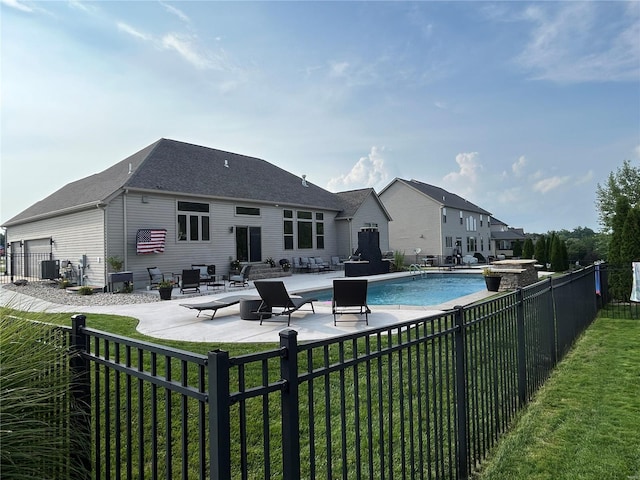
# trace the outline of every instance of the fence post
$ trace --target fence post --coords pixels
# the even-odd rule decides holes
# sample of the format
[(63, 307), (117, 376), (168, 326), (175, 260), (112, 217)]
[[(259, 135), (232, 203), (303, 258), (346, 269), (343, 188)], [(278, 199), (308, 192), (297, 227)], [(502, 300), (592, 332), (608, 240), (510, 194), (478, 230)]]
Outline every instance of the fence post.
[(91, 396), (90, 363), (82, 354), (88, 352), (89, 340), (83, 330), (86, 325), (86, 316), (78, 314), (72, 316), (71, 341), (70, 347), (71, 351), (70, 366), (72, 378), (72, 383), (70, 387), (70, 393), (74, 405), (71, 410), (70, 425), (70, 432), (77, 440), (70, 453), (70, 460), (73, 470), (85, 472), (87, 478), (92, 478), (91, 449), (92, 442), (91, 437)]
[(524, 310), (523, 289), (519, 287), (516, 292), (517, 329), (517, 352), (518, 392), (519, 404), (521, 407), (525, 405), (527, 400), (526, 365), (526, 343), (525, 341)]
[(549, 296), (547, 317), (549, 322), (549, 328), (551, 347), (550, 345), (551, 363), (554, 368), (557, 363), (557, 330), (558, 326), (556, 316), (556, 312), (554, 294), (553, 290), (554, 290), (552, 277), (549, 277)]
[(211, 480), (231, 480), (230, 423), (229, 382), (229, 371), (230, 365), (228, 351), (216, 350), (208, 353), (208, 376), (209, 436), (210, 476)]
[(455, 306), (455, 348), (455, 367), (456, 377), (455, 381), (456, 389), (456, 416), (457, 420), (456, 431), (457, 436), (456, 449), (458, 479), (465, 480), (468, 478), (468, 461), (469, 453), (467, 423), (468, 422), (467, 413), (466, 362), (466, 332), (464, 320), (464, 308), (461, 306)]
[(281, 360), (281, 376), (285, 383), (282, 395), (282, 412), (283, 480), (296, 480), (300, 478), (300, 449), (299, 426), (299, 408), (297, 332), (291, 329), (280, 331), (280, 346), (286, 351)]

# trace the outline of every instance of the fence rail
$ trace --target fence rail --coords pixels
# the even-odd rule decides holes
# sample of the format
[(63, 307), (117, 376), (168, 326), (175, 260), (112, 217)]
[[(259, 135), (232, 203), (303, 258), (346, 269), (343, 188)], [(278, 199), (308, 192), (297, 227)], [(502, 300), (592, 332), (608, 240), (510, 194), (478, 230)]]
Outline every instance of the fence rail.
[(542, 282), (469, 307), (460, 307), (435, 316), (321, 341), (298, 344), (295, 330), (282, 331), (278, 348), (256, 354), (232, 357), (222, 350), (199, 355), (88, 329), (81, 314), (73, 318), (73, 343), (82, 353), (78, 367), (85, 370), (84, 384), (74, 388), (77, 394), (89, 398), (91, 423), (77, 431), (90, 432), (93, 454), (84, 460), (91, 465), (94, 479), (179, 479), (328, 478), (371, 479), (375, 478), (466, 479), (477, 469), (525, 403), (543, 383), (577, 337), (597, 315), (594, 267)]

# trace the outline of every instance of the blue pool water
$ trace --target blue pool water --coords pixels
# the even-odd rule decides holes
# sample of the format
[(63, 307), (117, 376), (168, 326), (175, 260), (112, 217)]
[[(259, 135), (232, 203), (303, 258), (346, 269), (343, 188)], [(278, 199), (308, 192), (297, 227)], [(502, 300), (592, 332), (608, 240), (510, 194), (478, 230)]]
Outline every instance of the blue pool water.
[[(486, 289), (485, 281), (482, 275), (464, 274), (428, 274), (428, 275), (377, 282), (369, 282), (367, 299), (369, 305), (395, 305), (428, 306), (442, 303)], [(331, 301), (332, 290), (323, 290), (312, 294), (320, 301)], [(305, 298), (311, 294), (305, 293)]]

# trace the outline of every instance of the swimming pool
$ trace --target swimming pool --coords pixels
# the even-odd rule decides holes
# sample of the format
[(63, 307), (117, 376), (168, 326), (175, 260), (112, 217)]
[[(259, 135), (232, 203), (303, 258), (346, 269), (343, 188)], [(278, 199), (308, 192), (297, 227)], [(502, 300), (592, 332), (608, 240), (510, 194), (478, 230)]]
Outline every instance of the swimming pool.
[[(369, 282), (367, 300), (369, 305), (395, 305), (426, 306), (435, 305), (484, 290), (486, 286), (482, 275), (464, 274), (429, 274), (421, 276), (407, 277), (387, 281)], [(320, 301), (331, 301), (332, 289), (313, 292), (313, 296)], [(305, 293), (304, 297), (309, 297), (310, 293)]]

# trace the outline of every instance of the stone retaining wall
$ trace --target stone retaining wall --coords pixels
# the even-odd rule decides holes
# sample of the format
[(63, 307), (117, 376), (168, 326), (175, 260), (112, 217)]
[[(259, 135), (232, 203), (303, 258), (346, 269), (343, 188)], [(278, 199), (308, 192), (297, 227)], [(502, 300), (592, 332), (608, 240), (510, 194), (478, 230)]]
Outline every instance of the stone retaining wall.
[(505, 260), (494, 262), (491, 267), (492, 271), (500, 274), (502, 278), (499, 291), (513, 290), (520, 287), (524, 287), (532, 284), (538, 282), (538, 274), (535, 268), (535, 260)]
[(268, 264), (262, 263), (264, 264), (253, 264), (249, 276), (249, 280), (257, 280), (270, 278), (274, 278), (287, 277), (292, 275), (291, 269), (285, 272), (279, 265), (272, 267)]

